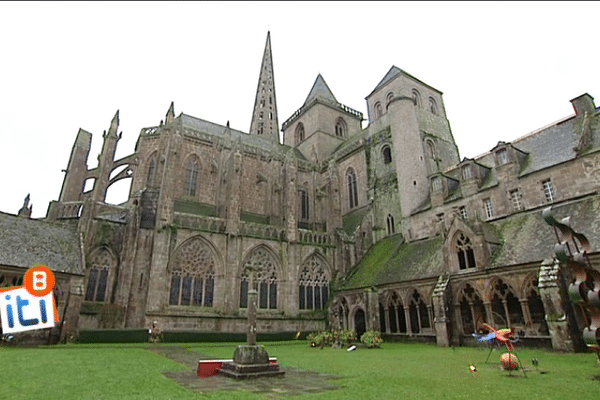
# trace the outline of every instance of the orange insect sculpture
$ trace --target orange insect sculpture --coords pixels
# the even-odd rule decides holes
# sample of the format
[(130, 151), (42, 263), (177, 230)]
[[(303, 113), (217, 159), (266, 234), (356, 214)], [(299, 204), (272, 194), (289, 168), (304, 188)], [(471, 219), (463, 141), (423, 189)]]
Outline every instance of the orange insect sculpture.
[(501, 329), (497, 330), (485, 323), (481, 323), (481, 327), (485, 329), (494, 334), (495, 337), (490, 337), (495, 339), (499, 343), (505, 345), (508, 352), (503, 355), (501, 359), (503, 367), (509, 371), (520, 368), (525, 376), (526, 376), (525, 372), (519, 358), (516, 355), (515, 349), (513, 343), (515, 339), (514, 334), (514, 328), (506, 329)]

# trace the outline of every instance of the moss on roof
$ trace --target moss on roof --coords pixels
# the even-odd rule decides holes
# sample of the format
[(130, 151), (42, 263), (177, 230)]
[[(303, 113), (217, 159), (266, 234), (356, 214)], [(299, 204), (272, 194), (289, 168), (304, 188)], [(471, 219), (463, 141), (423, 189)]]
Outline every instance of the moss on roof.
[(345, 290), (350, 289), (373, 286), (389, 283), (433, 277), (437, 276), (443, 272), (441, 244), (441, 237), (408, 243), (404, 242), (403, 236), (398, 234), (384, 239), (373, 245), (351, 272), (342, 286)]
[(68, 226), (60, 223), (24, 218), (0, 212), (0, 265), (28, 268), (36, 264), (42, 264), (55, 271), (59, 271), (78, 274), (83, 274), (83, 267), (81, 263), (81, 251), (79, 237), (76, 227)]
[(343, 218), (343, 229), (348, 235), (352, 235), (356, 229), (362, 221), (369, 208), (365, 207), (345, 215)]
[[(503, 266), (538, 262), (554, 255), (554, 246), (557, 241), (553, 228), (542, 219), (542, 208), (534, 211), (509, 217), (492, 223), (501, 239), (501, 245), (497, 251), (489, 268), (494, 268)], [(585, 235), (591, 244), (592, 252), (600, 251), (600, 197), (596, 195), (552, 206), (552, 214), (559, 220), (571, 216), (571, 227), (576, 231)]]

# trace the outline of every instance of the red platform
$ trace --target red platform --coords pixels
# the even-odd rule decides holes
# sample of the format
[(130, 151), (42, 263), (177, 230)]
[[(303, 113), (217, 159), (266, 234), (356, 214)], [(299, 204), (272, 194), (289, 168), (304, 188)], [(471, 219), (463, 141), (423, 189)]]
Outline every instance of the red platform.
[[(197, 376), (202, 377), (208, 377), (216, 375), (224, 363), (230, 363), (234, 360), (230, 359), (228, 360), (199, 360), (197, 372)], [(277, 357), (269, 357), (269, 364), (277, 364)]]

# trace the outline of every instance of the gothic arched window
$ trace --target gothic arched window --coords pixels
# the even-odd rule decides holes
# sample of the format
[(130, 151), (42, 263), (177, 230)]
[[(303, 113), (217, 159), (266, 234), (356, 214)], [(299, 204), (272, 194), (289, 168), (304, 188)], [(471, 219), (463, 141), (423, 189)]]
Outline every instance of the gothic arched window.
[(186, 168), (184, 186), (184, 195), (189, 196), (195, 196), (198, 182), (198, 178), (199, 162), (198, 157), (194, 156), (189, 157), (186, 164)]
[(301, 268), (299, 287), (299, 310), (314, 310), (325, 309), (329, 298), (329, 280), (326, 268), (318, 257), (312, 255), (304, 264)]
[(476, 265), (473, 248), (469, 237), (464, 234), (465, 233), (460, 232), (456, 238), (455, 249), (457, 254), (459, 265), (460, 270), (468, 269), (477, 267)]
[(462, 322), (463, 334), (470, 334), (476, 332), (482, 322), (486, 322), (484, 305), (479, 294), (470, 284), (466, 284), (463, 288), (461, 297), (457, 306), (460, 311), (460, 314)]
[(514, 324), (523, 324), (524, 320), (521, 305), (518, 299), (515, 295), (511, 287), (500, 279), (498, 279), (493, 286), (492, 289), (491, 303), (494, 323), (496, 327), (510, 327)]
[(402, 302), (398, 294), (394, 291), (390, 297), (388, 301), (388, 309), (389, 331), (391, 333), (407, 333), (407, 327), (404, 309)]
[(336, 121), (335, 128), (335, 135), (338, 137), (345, 137), (346, 135), (346, 131), (347, 131), (345, 122), (344, 121), (342, 118), (338, 118)]
[(347, 177), (348, 186), (349, 206), (351, 208), (358, 206), (358, 199), (357, 180), (356, 175), (351, 167), (346, 173)]
[(431, 326), (427, 306), (421, 297), (420, 293), (415, 289), (410, 299), (409, 312), (410, 319), (411, 323), (411, 330), (413, 333), (417, 333), (421, 332), (424, 328), (430, 328)]
[(384, 145), (382, 149), (382, 155), (384, 163), (385, 164), (390, 164), (392, 160), (392, 156), (390, 146), (388, 145)]
[(104, 302), (107, 298), (107, 290), (111, 271), (113, 262), (113, 258), (110, 252), (105, 248), (101, 248), (94, 253), (91, 258), (85, 297), (85, 301), (91, 301)]
[(154, 184), (155, 175), (156, 171), (156, 153), (154, 153), (150, 158), (150, 160), (148, 164), (148, 169), (146, 186), (151, 188)]
[(277, 309), (277, 281), (276, 262), (272, 255), (265, 248), (259, 247), (253, 251), (251, 255), (244, 265), (241, 276), (240, 293), (240, 308), (247, 308), (248, 302), (248, 294), (252, 271), (255, 273), (255, 283), (258, 287), (258, 308), (263, 309)]
[(304, 127), (302, 123), (298, 123), (298, 124), (296, 127), (295, 133), (296, 139), (296, 144), (298, 144), (303, 141), (304, 141), (305, 137), (305, 132)]
[(198, 238), (194, 238), (183, 245), (176, 251), (174, 259), (169, 270), (171, 281), (169, 296), (169, 305), (198, 306), (212, 307), (213, 303), (214, 295), (215, 260), (212, 252), (206, 243), (202, 240)]

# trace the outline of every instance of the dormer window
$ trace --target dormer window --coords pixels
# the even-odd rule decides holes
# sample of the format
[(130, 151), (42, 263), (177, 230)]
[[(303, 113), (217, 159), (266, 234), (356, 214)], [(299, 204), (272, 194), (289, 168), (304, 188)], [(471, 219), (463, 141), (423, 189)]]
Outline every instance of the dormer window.
[(472, 166), (471, 164), (467, 164), (462, 167), (462, 174), (463, 180), (473, 179), (473, 173)]
[(442, 189), (442, 181), (440, 177), (434, 177), (432, 180), (432, 187), (433, 191), (438, 191)]
[(499, 150), (496, 153), (498, 159), (499, 165), (503, 165), (508, 163), (509, 161), (508, 149), (504, 148)]

